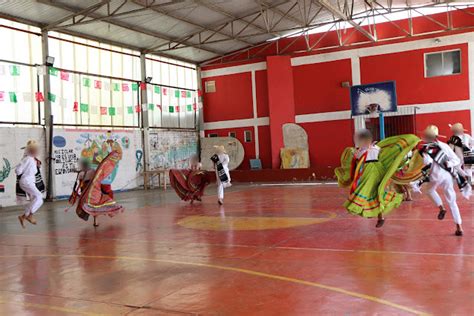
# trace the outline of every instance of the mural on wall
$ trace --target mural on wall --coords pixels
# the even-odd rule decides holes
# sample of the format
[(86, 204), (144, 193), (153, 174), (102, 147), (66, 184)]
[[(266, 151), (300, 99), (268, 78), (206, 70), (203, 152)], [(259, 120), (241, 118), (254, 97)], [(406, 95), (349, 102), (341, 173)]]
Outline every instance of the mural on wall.
[(149, 134), (150, 149), (149, 170), (160, 169), (185, 169), (189, 167), (189, 159), (198, 152), (198, 136), (197, 132), (191, 131), (154, 131)]
[(201, 138), (201, 154), (202, 166), (204, 170), (212, 171), (214, 168), (213, 164), (210, 158), (215, 152), (214, 146), (218, 145), (222, 145), (225, 147), (226, 151), (229, 156), (229, 169), (233, 170), (239, 167), (242, 162), (244, 158), (245, 152), (244, 148), (241, 142), (237, 139), (233, 137), (208, 137), (204, 138)]
[(282, 169), (288, 169), (309, 168), (309, 155), (307, 149), (299, 148), (283, 148), (280, 150), (281, 166)]
[(1, 170), (0, 171), (0, 193), (4, 193), (5, 191), (5, 187), (3, 183), (8, 177), (10, 175), (11, 169), (11, 165), (8, 159), (4, 158), (2, 158), (3, 161)]
[(119, 152), (122, 157), (122, 161), (118, 163), (112, 173), (102, 182), (105, 184), (112, 184), (114, 190), (130, 189), (138, 186), (138, 179), (139, 175), (134, 168), (128, 168), (122, 167), (135, 165), (135, 160), (136, 146), (141, 147), (141, 143), (136, 141), (139, 139), (139, 131), (114, 131), (92, 130), (66, 130), (60, 129), (55, 131), (55, 135), (53, 139), (53, 146), (54, 170), (56, 186), (56, 195), (60, 197), (65, 196), (69, 194), (76, 177), (77, 166), (79, 159), (85, 159), (89, 161), (91, 167), (95, 169), (106, 156), (113, 150)]
[(306, 131), (300, 126), (296, 124), (292, 123), (287, 123), (282, 126), (283, 131), (284, 147), (280, 151), (281, 165), (281, 169), (286, 169), (309, 168), (310, 166), (308, 144), (308, 137)]

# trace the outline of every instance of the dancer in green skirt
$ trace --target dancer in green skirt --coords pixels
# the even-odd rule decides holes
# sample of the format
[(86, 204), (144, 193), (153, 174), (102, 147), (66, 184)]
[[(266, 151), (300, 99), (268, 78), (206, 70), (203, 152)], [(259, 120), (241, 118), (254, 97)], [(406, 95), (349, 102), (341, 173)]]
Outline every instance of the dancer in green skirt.
[(417, 145), (420, 140), (414, 135), (402, 135), (387, 138), (376, 144), (373, 141), (373, 137), (370, 131), (366, 130), (362, 130), (356, 133), (355, 138), (356, 148), (346, 148), (341, 158), (341, 167), (335, 169), (335, 173), (338, 179), (338, 182), (341, 187), (350, 187), (350, 195), (344, 206), (350, 213), (368, 218), (378, 217), (376, 227), (382, 227), (385, 221), (384, 215), (400, 205), (404, 197), (389, 186), (391, 178), (406, 161), (408, 153)]

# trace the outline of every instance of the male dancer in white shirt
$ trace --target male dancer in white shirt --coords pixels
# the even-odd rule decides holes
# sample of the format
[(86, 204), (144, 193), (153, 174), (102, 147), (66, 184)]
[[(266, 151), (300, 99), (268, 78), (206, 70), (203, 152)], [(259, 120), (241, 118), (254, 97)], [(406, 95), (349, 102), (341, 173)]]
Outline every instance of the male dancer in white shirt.
[(438, 206), (439, 210), (438, 219), (440, 220), (444, 219), (446, 211), (441, 198), (437, 192), (438, 187), (442, 190), (448, 206), (456, 226), (455, 236), (463, 236), (462, 224), (462, 220), (456, 200), (456, 194), (454, 188), (455, 179), (464, 196), (468, 198), (470, 194), (470, 185), (467, 183), (465, 174), (461, 169), (461, 161), (448, 145), (438, 140), (438, 129), (435, 125), (430, 125), (424, 130), (423, 141), (424, 141), (420, 149), (420, 154), (423, 156), (425, 165), (430, 167), (427, 174), (428, 194), (432, 201)]
[(218, 199), (218, 204), (223, 206), (224, 194), (224, 188), (231, 187), (231, 181), (229, 169), (228, 165), (230, 160), (228, 155), (225, 150), (225, 147), (221, 145), (217, 146), (214, 146), (216, 153), (211, 159), (214, 163), (216, 174), (217, 187)]
[(453, 133), (453, 135), (448, 142), (450, 146), (460, 159), (464, 171), (468, 177), (471, 182), (473, 173), (472, 169), (474, 165), (474, 138), (470, 135), (466, 133), (462, 123), (456, 123), (450, 126)]
[(16, 166), (15, 171), (16, 175), (20, 177), (19, 182), (20, 188), (26, 193), (30, 200), (30, 201), (25, 207), (24, 214), (18, 217), (22, 227), (25, 228), (24, 220), (26, 220), (35, 225), (36, 221), (33, 216), (43, 204), (43, 198), (42, 194), (35, 185), (36, 179), (35, 177), (40, 163), (37, 157), (39, 148), (37, 142), (33, 140), (29, 140), (25, 149), (25, 154), (20, 163)]

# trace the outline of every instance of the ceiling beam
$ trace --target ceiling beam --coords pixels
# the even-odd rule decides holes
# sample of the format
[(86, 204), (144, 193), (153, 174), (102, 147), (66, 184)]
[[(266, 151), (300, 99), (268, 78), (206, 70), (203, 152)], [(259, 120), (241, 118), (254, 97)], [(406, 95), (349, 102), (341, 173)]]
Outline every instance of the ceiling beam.
[[(217, 28), (211, 28), (201, 24), (193, 22), (188, 19), (183, 18), (177, 15), (158, 8), (154, 7), (150, 9), (158, 13), (174, 19), (184, 23), (186, 23), (193, 26), (201, 28), (200, 32), (205, 31), (213, 32), (217, 34), (221, 35), (234, 40), (237, 40), (247, 45), (253, 44), (249, 42), (244, 40), (240, 40), (233, 37), (233, 36), (226, 33)], [(191, 38), (192, 36), (190, 37), (186, 36), (176, 40), (178, 41), (176, 42), (181, 42), (185, 38)], [(131, 0), (136, 4), (142, 6), (143, 4), (136, 0)]]
[(366, 30), (361, 26), (346, 15), (341, 11), (326, 0), (317, 0), (318, 3), (337, 18), (341, 19), (349, 23), (350, 24), (357, 30), (372, 41), (374, 42), (377, 40), (371, 33)]
[[(232, 26), (233, 22), (239, 21), (243, 23), (248, 24), (249, 22), (245, 18), (253, 17), (257, 15), (261, 15), (261, 8), (257, 11), (253, 11), (244, 15), (225, 20), (217, 23), (212, 26), (206, 27), (206, 29), (192, 32), (183, 36), (180, 40), (188, 40), (196, 36), (201, 36), (201, 34), (207, 31), (214, 32), (213, 30), (218, 29), (224, 26), (230, 25)], [(267, 35), (269, 34), (267, 30), (263, 28), (259, 27), (260, 33), (249, 36), (249, 35), (229, 36), (227, 38), (214, 41), (214, 43), (232, 41), (237, 39), (242, 40), (246, 38), (251, 38), (258, 35)], [(164, 43), (150, 47), (147, 51), (159, 51), (158, 49), (166, 46), (169, 47), (171, 43)], [(266, 9), (274, 8), (288, 2), (288, 0), (284, 0), (273, 4)], [(249, 46), (253, 46), (255, 43), (244, 43)], [(199, 46), (200, 44), (187, 45), (190, 46)], [(273, 36), (274, 35), (279, 33), (272, 32)], [(211, 43), (210, 41), (205, 44)], [(252, 25), (255, 26), (255, 24)]]
[[(85, 15), (93, 19), (99, 19), (100, 21), (108, 23), (112, 25), (128, 29), (128, 30), (143, 34), (162, 40), (170, 42), (176, 41), (176, 39), (172, 38), (160, 33), (146, 29), (138, 27), (134, 25), (123, 22), (118, 20), (114, 20), (113, 17), (105, 16), (95, 13), (85, 14)], [(82, 10), (69, 6), (65, 5), (61, 3), (54, 2), (51, 0), (37, 0), (38, 2), (74, 13), (78, 13)], [(202, 48), (197, 47), (197, 48), (212, 54), (217, 55), (222, 55), (222, 52), (210, 49)], [(185, 42), (184, 44), (188, 45), (189, 44), (193, 44)]]
[(100, 2), (88, 7), (81, 10), (76, 13), (73, 13), (66, 16), (54, 22), (47, 25), (46, 30), (51, 30), (55, 27), (69, 20), (81, 15), (85, 18), (88, 14), (93, 12), (107, 4), (110, 3), (110, 0), (102, 0)]

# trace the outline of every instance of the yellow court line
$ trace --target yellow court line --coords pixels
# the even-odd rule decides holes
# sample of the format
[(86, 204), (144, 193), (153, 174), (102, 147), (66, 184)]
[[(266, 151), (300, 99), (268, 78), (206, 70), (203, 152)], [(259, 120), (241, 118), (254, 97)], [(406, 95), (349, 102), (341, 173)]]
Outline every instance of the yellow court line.
[[(297, 247), (285, 246), (259, 245), (228, 244), (210, 243), (191, 243), (175, 241), (154, 241), (117, 238), (108, 238), (100, 240), (115, 241), (120, 241), (140, 243), (150, 243), (164, 245), (185, 245), (205, 246), (246, 248), (256, 248), (260, 249), (263, 247), (270, 250), (274, 249), (289, 250), (312, 251), (318, 251), (350, 253), (363, 253), (384, 254), (407, 255), (436, 256), (468, 257), (474, 257), (474, 254), (439, 253), (431, 252), (420, 252), (398, 251), (388, 251), (364, 249), (348, 249), (326, 248)], [(56, 237), (33, 234), (29, 235), (19, 234), (8, 234), (7, 236), (19, 237), (36, 238), (59, 239), (69, 239), (94, 240), (98, 240), (95, 238), (87, 238), (71, 236), (60, 236)]]
[(430, 315), (427, 313), (416, 310), (406, 306), (391, 302), (387, 300), (372, 296), (347, 290), (340, 288), (309, 281), (278, 275), (240, 268), (201, 263), (186, 262), (171, 260), (133, 257), (119, 256), (97, 256), (75, 255), (8, 255), (6, 256), (0, 256), (0, 258), (25, 257), (63, 257), (93, 259), (115, 259), (124, 260), (145, 261), (196, 266), (216, 269), (220, 270), (237, 272), (255, 276), (309, 286), (322, 289), (370, 301), (388, 306), (407, 312), (417, 315)]
[(46, 309), (52, 311), (56, 311), (76, 314), (88, 316), (97, 316), (108, 315), (106, 314), (100, 314), (88, 312), (84, 312), (79, 310), (63, 307), (44, 304), (31, 303), (14, 301), (15, 300), (9, 300), (7, 301), (0, 298), (0, 304), (24, 306), (25, 307), (31, 307), (41, 309)]

